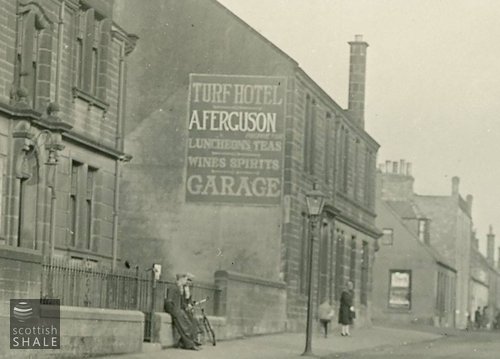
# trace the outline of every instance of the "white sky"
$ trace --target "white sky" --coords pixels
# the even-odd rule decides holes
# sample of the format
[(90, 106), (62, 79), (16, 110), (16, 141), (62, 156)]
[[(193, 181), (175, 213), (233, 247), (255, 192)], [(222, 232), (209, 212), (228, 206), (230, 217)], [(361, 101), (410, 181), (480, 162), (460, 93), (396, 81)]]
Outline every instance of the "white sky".
[(423, 194), (450, 194), (452, 177), (456, 175), (461, 178), (460, 191), (463, 197), (470, 193), (474, 196), (473, 219), (481, 241), (481, 248), (485, 247), (485, 237), (489, 223), (500, 236), (500, 164), (500, 1), (492, 0), (218, 0), (224, 5), (296, 60), (305, 71), (343, 107), (347, 107), (349, 41), (353, 40), (355, 34), (361, 34), (370, 45), (368, 52), (365, 119), (367, 131), (381, 144), (377, 162), (403, 159), (412, 162), (416, 193)]

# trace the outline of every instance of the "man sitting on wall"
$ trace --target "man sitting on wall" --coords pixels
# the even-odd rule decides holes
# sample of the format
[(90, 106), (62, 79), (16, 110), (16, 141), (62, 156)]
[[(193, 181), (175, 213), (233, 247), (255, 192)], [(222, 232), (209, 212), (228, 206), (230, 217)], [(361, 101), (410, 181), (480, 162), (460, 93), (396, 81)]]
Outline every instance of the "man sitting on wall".
[(186, 274), (178, 274), (176, 277), (176, 285), (169, 293), (168, 297), (165, 299), (164, 306), (165, 311), (171, 315), (174, 329), (174, 337), (177, 347), (193, 350), (198, 350), (197, 345), (201, 345), (197, 340), (197, 326), (192, 315), (192, 298), (190, 288), (190, 283), (193, 277), (190, 273)]

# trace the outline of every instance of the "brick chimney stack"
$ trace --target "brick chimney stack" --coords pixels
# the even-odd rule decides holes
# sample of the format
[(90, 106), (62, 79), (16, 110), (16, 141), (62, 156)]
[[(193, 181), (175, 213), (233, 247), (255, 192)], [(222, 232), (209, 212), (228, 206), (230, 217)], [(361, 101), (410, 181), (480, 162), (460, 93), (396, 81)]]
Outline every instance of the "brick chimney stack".
[(469, 211), (469, 213), (472, 217), (472, 210), (473, 196), (470, 194), (469, 193), (466, 197), (467, 207)]
[(472, 230), (472, 246), (475, 250), (479, 250), (479, 240), (476, 235), (476, 230)]
[(349, 84), (348, 112), (351, 118), (359, 127), (364, 128), (365, 89), (366, 77), (366, 59), (368, 43), (364, 42), (362, 35), (355, 35), (355, 41), (349, 42), (350, 48), (350, 61)]
[(396, 201), (407, 200), (413, 197), (414, 194), (413, 189), (414, 179), (411, 174), (411, 163), (403, 159), (399, 161), (386, 161), (385, 164), (381, 164), (382, 169), (377, 175), (377, 187), (380, 191), (378, 192), (382, 200), (389, 200)]
[(493, 266), (494, 264), (494, 259), (495, 239), (495, 235), (493, 232), (492, 226), (490, 224), (489, 228), (489, 232), (487, 235), (487, 260), (489, 264)]
[(497, 269), (500, 270), (500, 247), (498, 247), (498, 252), (497, 265)]

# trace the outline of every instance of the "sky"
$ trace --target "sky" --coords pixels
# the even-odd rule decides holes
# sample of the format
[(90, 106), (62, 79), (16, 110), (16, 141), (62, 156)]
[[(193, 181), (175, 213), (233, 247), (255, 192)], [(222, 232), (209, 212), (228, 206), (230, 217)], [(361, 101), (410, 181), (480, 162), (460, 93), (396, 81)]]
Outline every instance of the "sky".
[(485, 251), (486, 235), (490, 223), (497, 234), (496, 247), (500, 245), (500, 162), (500, 4), (498, 0), (218, 0), (225, 6), (297, 61), (302, 68), (342, 107), (347, 108), (349, 57), (349, 42), (359, 33), (368, 44), (365, 122), (366, 131), (381, 145), (378, 155), (378, 162), (406, 160), (412, 163), (412, 170), (415, 181), (415, 190), (418, 194), (447, 195), (451, 193), (451, 177), (460, 176), (460, 192), (462, 196), (473, 194), (473, 221), (479, 237), (481, 251)]

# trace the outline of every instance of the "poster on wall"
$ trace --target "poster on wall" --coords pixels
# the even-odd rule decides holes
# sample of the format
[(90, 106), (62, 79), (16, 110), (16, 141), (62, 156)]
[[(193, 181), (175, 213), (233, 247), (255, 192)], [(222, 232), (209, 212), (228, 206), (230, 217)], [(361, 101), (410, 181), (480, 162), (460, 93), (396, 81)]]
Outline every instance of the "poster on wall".
[(411, 272), (407, 271), (391, 271), (390, 276), (389, 308), (410, 309), (411, 307)]
[(224, 75), (191, 74), (189, 86), (188, 132), (186, 169), (186, 202), (225, 203), (263, 205), (280, 205), (282, 189), (285, 126), (285, 78), (279, 77)]

